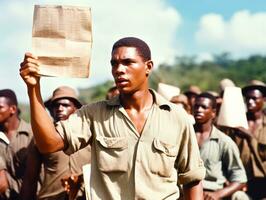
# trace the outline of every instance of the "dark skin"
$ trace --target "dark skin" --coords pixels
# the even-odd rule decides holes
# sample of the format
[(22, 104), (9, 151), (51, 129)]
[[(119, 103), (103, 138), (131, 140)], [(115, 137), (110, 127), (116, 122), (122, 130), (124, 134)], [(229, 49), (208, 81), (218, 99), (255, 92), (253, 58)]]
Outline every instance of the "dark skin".
[[(17, 107), (16, 105), (11, 105), (6, 97), (0, 97), (0, 131), (1, 131), (6, 135), (9, 140), (11, 140), (12, 136), (16, 133), (16, 131), (19, 126), (20, 120), (18, 117), (17, 112), (18, 112)], [(7, 178), (7, 172), (4, 170), (0, 170), (0, 194), (5, 192), (8, 188), (9, 186)]]
[[(112, 74), (120, 94), (119, 96), (121, 103), (140, 136), (147, 118), (148, 114), (153, 103), (153, 98), (148, 88), (148, 78), (153, 66), (153, 62), (150, 60), (145, 61), (142, 56), (140, 56), (136, 48), (132, 47), (119, 47), (112, 52), (111, 62), (112, 68)], [(39, 70), (37, 57), (36, 57), (29, 53), (25, 55), (23, 63), (21, 63), (20, 74), (27, 85), (31, 108), (31, 123), (36, 136), (35, 136), (37, 145), (42, 152), (52, 152), (62, 150), (64, 146), (63, 140), (56, 131), (43, 105), (40, 90), (40, 78), (38, 74)], [(201, 182), (195, 182), (194, 184), (185, 186), (185, 197), (189, 200), (195, 200), (202, 199), (202, 187)], [(40, 119), (42, 119), (42, 123), (40, 123)]]
[(259, 89), (251, 89), (245, 93), (245, 99), (247, 108), (247, 112), (246, 114), (249, 128), (247, 129), (246, 129), (242, 127), (238, 127), (234, 128), (235, 130), (235, 134), (236, 134), (240, 137), (244, 138), (250, 141), (253, 138), (257, 138), (256, 131), (262, 124), (263, 122), (263, 110), (265, 98)]
[(113, 51), (111, 61), (112, 69), (112, 73), (116, 83), (118, 89), (120, 93), (120, 99), (122, 104), (138, 132), (141, 135), (142, 130), (146, 121), (148, 114), (153, 103), (153, 98), (151, 94), (148, 89), (148, 80), (147, 76), (152, 68), (154, 64), (150, 60), (145, 62), (141, 56), (139, 56), (135, 48), (131, 47), (121, 47)]
[(257, 137), (257, 135), (255, 135), (257, 129), (261, 126), (263, 118), (263, 114), (264, 98), (262, 93), (257, 89), (252, 89), (254, 90), (250, 90), (245, 94), (245, 98), (248, 111), (247, 112), (247, 116), (249, 127), (249, 132), (255, 137)]
[[(196, 98), (193, 113), (196, 122), (194, 126), (199, 146), (200, 148), (203, 144), (210, 136), (213, 124), (213, 120), (215, 117), (216, 110), (212, 107), (212, 102), (209, 98), (203, 97)], [(216, 191), (204, 191), (204, 200), (217, 200), (222, 198), (231, 196), (233, 193), (245, 187), (245, 184), (240, 183), (236, 182), (233, 182), (229, 183), (223, 188)]]

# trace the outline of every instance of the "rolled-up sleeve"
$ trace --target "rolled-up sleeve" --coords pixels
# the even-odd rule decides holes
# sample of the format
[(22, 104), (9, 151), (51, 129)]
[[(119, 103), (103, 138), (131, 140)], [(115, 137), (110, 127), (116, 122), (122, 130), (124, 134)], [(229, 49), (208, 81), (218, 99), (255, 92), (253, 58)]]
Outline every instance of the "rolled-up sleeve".
[(69, 155), (88, 145), (89, 141), (91, 137), (90, 123), (91, 119), (89, 113), (89, 106), (83, 106), (82, 108), (71, 115), (70, 116), (67, 120), (56, 123), (56, 129), (57, 131), (63, 139), (65, 145), (64, 152)]
[(226, 145), (225, 149), (227, 149), (227, 150), (223, 152), (223, 156), (222, 160), (224, 161), (223, 164), (224, 165), (223, 168), (226, 169), (226, 175), (229, 181), (232, 182), (238, 182), (243, 183), (247, 182), (247, 179), (245, 170), (241, 160), (240, 157), (238, 148), (234, 142), (229, 137), (227, 141), (225, 144)]
[(183, 139), (181, 143), (181, 146), (177, 161), (176, 162), (176, 167), (178, 171), (178, 182), (181, 184), (187, 184), (195, 181), (199, 181), (204, 179), (205, 175), (205, 168), (202, 159), (200, 158), (200, 154), (199, 149), (196, 138), (193, 126), (188, 122), (185, 127), (183, 133)]

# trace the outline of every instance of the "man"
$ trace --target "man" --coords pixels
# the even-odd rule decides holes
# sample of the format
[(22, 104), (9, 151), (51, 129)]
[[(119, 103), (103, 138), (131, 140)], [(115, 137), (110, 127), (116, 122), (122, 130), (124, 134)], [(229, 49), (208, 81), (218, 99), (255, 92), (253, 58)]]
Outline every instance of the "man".
[(19, 118), (18, 112), (18, 104), (17, 99), (15, 94), (12, 90), (8, 89), (0, 90), (0, 132), (2, 136), (0, 139), (0, 199), (10, 199), (15, 200), (19, 198), (18, 195), (20, 190), (25, 169), (28, 147), (32, 137), (32, 131), (30, 125), (23, 120)]
[[(36, 197), (37, 182), (38, 182), (41, 170), (41, 165), (44, 164), (44, 178), (39, 192), (37, 196), (39, 200), (65, 200), (66, 198), (71, 199), (85, 199), (85, 193), (78, 187), (68, 195), (64, 189), (61, 184), (61, 179), (64, 179), (64, 184), (68, 184), (69, 177), (75, 178), (82, 174), (82, 166), (90, 162), (90, 146), (87, 147), (69, 156), (62, 151), (46, 154), (42, 154), (37, 150), (36, 146), (32, 146), (29, 151), (26, 174), (24, 179), (21, 193), (22, 199), (35, 199)], [(71, 87), (63, 86), (58, 88), (54, 91), (51, 99), (45, 104), (49, 111), (55, 122), (68, 119), (69, 115), (75, 112), (81, 105), (74, 90)], [(81, 186), (79, 181), (77, 186)], [(79, 194), (76, 193), (79, 191)]]
[(254, 81), (249, 85), (245, 86), (242, 90), (243, 95), (245, 99), (247, 107), (247, 114), (246, 112), (249, 127), (248, 131), (243, 129), (233, 131), (230, 136), (232, 137), (237, 144), (239, 148), (242, 160), (246, 170), (248, 178), (248, 194), (254, 199), (266, 199), (266, 192), (265, 188), (266, 182), (266, 117), (263, 111), (264, 106), (264, 102), (266, 95), (266, 87), (264, 83), (259, 81)]
[(186, 199), (202, 199), (202, 190), (201, 181), (206, 173), (200, 157), (193, 129), (184, 110), (165, 100), (154, 91), (148, 89), (148, 78), (153, 67), (150, 50), (147, 44), (138, 38), (129, 37), (118, 40), (113, 46), (111, 58), (112, 73), (120, 95), (108, 101), (103, 101), (84, 106), (75, 113), (70, 116), (68, 120), (59, 122), (55, 128), (45, 110), (41, 98), (38, 71), (38, 61), (36, 57), (27, 53), (21, 65), (20, 73), (27, 85), (32, 112), (32, 125), (36, 135), (36, 142), (41, 152), (51, 152), (63, 149), (68, 154), (86, 146), (89, 142), (92, 146), (91, 179), (91, 191), (92, 199), (177, 199), (179, 195), (177, 180), (184, 185)]
[(212, 199), (214, 200), (232, 196), (232, 199), (242, 199), (240, 200), (248, 199), (247, 195), (240, 190), (244, 187), (247, 180), (244, 167), (241, 161), (238, 149), (236, 145), (231, 138), (220, 131), (213, 125), (213, 119), (215, 118), (216, 106), (216, 101), (215, 97), (208, 93), (202, 93), (196, 97), (194, 107), (194, 117), (196, 122), (194, 126), (198, 143), (200, 148), (200, 154), (206, 168), (206, 175), (203, 182), (204, 196), (206, 200)]

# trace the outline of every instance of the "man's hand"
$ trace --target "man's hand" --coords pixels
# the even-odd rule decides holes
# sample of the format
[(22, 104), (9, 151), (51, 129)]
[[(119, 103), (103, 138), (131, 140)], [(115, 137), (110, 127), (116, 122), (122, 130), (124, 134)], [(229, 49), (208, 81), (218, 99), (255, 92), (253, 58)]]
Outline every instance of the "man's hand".
[(9, 186), (6, 174), (6, 171), (4, 170), (0, 170), (0, 196), (1, 198), (1, 194), (4, 194), (6, 190), (7, 190)]
[(215, 192), (210, 192), (204, 191), (203, 196), (204, 194), (204, 200), (219, 200), (220, 199), (218, 194)]
[(64, 190), (68, 193), (69, 197), (69, 200), (75, 199), (76, 196), (81, 185), (83, 181), (83, 176), (81, 175), (77, 176), (79, 175), (72, 175), (61, 179), (61, 183), (64, 188)]
[(39, 67), (38, 58), (32, 54), (30, 53), (26, 53), (23, 61), (20, 65), (20, 75), (24, 81), (27, 85), (28, 86), (36, 86), (39, 82), (40, 78), (39, 71)]

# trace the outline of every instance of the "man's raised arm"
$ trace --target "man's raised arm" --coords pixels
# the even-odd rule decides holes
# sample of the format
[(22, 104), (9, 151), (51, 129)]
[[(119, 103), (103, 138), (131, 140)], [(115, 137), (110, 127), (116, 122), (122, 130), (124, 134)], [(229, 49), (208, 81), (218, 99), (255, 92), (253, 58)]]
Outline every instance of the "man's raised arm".
[(23, 62), (19, 65), (21, 66), (20, 71), (20, 75), (26, 84), (27, 86), (28, 94), (30, 103), (31, 117), (31, 125), (33, 130), (34, 136), (37, 146), (42, 153), (46, 153), (53, 152), (64, 149), (64, 144), (63, 140), (60, 135), (56, 131), (53, 122), (46, 110), (43, 103), (40, 90), (40, 77), (38, 73), (39, 69), (38, 58), (30, 53), (26, 53)]

